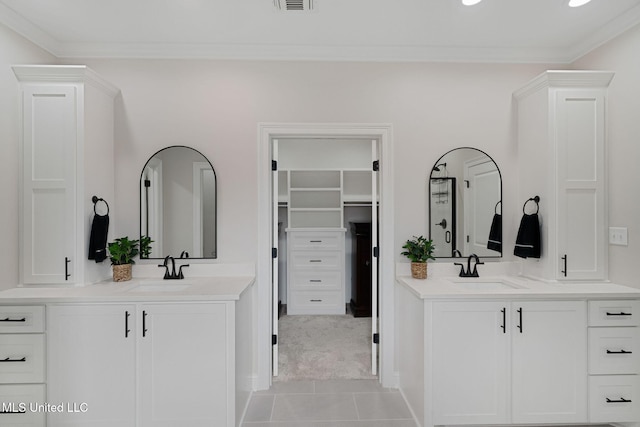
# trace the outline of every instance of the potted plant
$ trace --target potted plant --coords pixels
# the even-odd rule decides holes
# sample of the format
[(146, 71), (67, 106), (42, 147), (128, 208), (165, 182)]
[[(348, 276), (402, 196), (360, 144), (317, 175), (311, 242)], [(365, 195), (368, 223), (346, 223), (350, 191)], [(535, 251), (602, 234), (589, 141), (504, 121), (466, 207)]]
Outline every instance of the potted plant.
[(140, 240), (131, 240), (126, 236), (117, 239), (108, 245), (109, 252), (111, 263), (113, 267), (113, 280), (117, 282), (132, 280), (132, 266), (135, 262), (134, 257), (140, 253), (148, 257), (151, 250), (150, 244), (153, 242), (148, 236), (142, 236)]
[(431, 239), (427, 240), (424, 236), (414, 236), (413, 240), (409, 240), (401, 247), (407, 250), (400, 253), (411, 260), (411, 269), (412, 277), (418, 279), (426, 279), (427, 275), (427, 261), (435, 259), (433, 256), (433, 252), (435, 247)]

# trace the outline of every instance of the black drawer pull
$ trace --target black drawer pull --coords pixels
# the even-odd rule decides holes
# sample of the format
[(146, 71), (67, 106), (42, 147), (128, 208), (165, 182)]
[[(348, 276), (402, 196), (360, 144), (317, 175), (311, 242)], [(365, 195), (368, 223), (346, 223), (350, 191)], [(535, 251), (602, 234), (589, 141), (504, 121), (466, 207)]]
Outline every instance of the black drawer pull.
[(0, 319), (0, 322), (26, 322), (26, 317), (25, 317), (18, 319), (12, 319), (8, 317), (4, 319)]
[(129, 328), (129, 320), (130, 314), (128, 310), (126, 311), (125, 312), (125, 338), (128, 338), (129, 334), (131, 331)]
[(21, 359), (12, 359), (8, 357), (4, 359), (0, 359), (0, 362), (26, 362), (26, 357), (22, 357)]
[(310, 302), (322, 302), (322, 299), (311, 299)]
[(633, 314), (631, 313), (627, 313), (623, 312), (615, 313), (606, 312), (606, 315), (609, 316), (630, 316)]
[(606, 352), (608, 354), (632, 354), (632, 351), (627, 351), (623, 349), (619, 351), (612, 351), (607, 349)]
[(315, 263), (319, 263), (323, 261), (321, 260), (313, 259), (308, 262)]
[(310, 243), (322, 243), (322, 240), (310, 240)]
[(143, 327), (142, 336), (145, 337), (148, 331), (147, 327), (146, 329), (146, 324), (147, 312), (145, 311), (143, 311), (143, 318), (142, 316), (143, 323)]
[(606, 399), (606, 403), (632, 403), (632, 400), (628, 400), (624, 398), (621, 397), (619, 400), (614, 400), (607, 398)]
[(506, 308), (504, 308), (501, 310), (502, 316), (502, 323), (501, 328), (504, 334), (505, 332), (506, 334)]
[(0, 414), (25, 414), (26, 412), (26, 410), (17, 410), (19, 411), (12, 410), (8, 411), (4, 410), (2, 410), (1, 409)]
[(319, 279), (310, 279), (309, 282), (314, 283), (320, 283), (323, 281)]

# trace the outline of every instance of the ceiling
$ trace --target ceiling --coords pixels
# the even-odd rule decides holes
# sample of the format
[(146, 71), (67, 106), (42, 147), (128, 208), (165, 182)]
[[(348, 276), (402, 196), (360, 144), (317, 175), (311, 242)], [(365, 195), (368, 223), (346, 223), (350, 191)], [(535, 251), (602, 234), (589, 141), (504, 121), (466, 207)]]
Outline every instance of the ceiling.
[(486, 0), (475, 6), (463, 6), (459, 0), (315, 0), (315, 9), (309, 12), (277, 10), (272, 0), (0, 0), (0, 22), (59, 57), (110, 58), (203, 58), (281, 60), (423, 61), (437, 61), (569, 63), (640, 22), (640, 0), (593, 0), (583, 7), (569, 8), (566, 0)]

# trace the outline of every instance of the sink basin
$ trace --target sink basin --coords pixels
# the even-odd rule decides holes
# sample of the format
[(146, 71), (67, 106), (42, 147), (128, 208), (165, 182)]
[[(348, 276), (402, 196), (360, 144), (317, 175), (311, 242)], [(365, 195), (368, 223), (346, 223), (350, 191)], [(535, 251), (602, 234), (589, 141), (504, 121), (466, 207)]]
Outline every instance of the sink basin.
[(477, 290), (496, 291), (510, 289), (518, 289), (522, 287), (503, 280), (492, 280), (470, 279), (468, 280), (461, 280), (453, 281), (456, 287), (459, 287), (468, 290)]
[(142, 283), (128, 290), (128, 292), (175, 292), (184, 291), (192, 285), (189, 283), (165, 283), (167, 282), (160, 282)]

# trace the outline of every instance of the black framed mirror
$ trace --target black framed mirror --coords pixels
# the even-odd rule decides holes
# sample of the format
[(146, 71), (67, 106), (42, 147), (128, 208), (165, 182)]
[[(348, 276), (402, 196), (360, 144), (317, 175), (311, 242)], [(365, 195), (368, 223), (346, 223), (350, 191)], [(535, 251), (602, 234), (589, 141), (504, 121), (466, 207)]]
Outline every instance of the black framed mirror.
[(217, 258), (217, 230), (216, 226), (217, 192), (215, 171), (210, 161), (198, 151), (186, 146), (170, 146), (155, 153), (144, 165), (140, 179), (140, 235), (150, 237), (153, 241), (149, 259), (161, 259), (167, 256), (197, 258)]
[(459, 256), (466, 257), (474, 253), (481, 257), (502, 257), (502, 182), (500, 170), (494, 160), (483, 151), (470, 147), (460, 147), (452, 150), (441, 156), (431, 169), (428, 188), (429, 210), (429, 235), (435, 246), (434, 257), (441, 258)]

